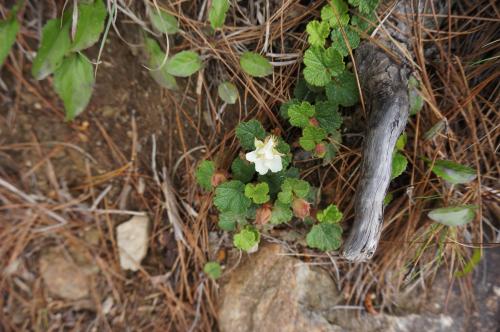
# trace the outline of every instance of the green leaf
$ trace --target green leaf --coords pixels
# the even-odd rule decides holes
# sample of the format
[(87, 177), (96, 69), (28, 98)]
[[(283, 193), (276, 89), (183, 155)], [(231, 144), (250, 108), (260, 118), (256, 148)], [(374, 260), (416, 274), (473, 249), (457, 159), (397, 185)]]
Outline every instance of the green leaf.
[(398, 139), (396, 143), (396, 149), (401, 151), (402, 150), (403, 150), (407, 142), (407, 135), (405, 131)]
[(358, 27), (361, 31), (363, 31), (368, 34), (370, 34), (376, 26), (377, 25), (377, 21), (374, 11), (369, 14), (355, 15), (351, 20), (351, 24), (354, 26)]
[(226, 15), (230, 5), (229, 0), (212, 0), (211, 5), (209, 11), (209, 20), (211, 25), (213, 29), (221, 28), (223, 25), (226, 18)]
[(360, 43), (360, 38), (357, 32), (347, 26), (344, 30), (349, 46), (347, 45), (343, 34), (340, 29), (336, 29), (332, 30), (331, 36), (332, 42), (332, 47), (336, 50), (343, 56), (349, 56), (349, 48), (352, 50), (356, 49)]
[(345, 107), (349, 107), (354, 105), (358, 103), (359, 99), (359, 93), (355, 75), (349, 71), (345, 71), (334, 79), (326, 86), (325, 90), (327, 97), (330, 102), (335, 103), (341, 105)]
[(70, 23), (69, 19), (53, 19), (48, 21), (42, 30), (42, 37), (40, 46), (32, 65), (32, 74), (36, 80), (40, 80), (45, 78), (56, 70), (61, 64), (64, 56), (66, 55), (70, 48), (71, 43), (69, 35)]
[(308, 195), (310, 188), (310, 184), (306, 181), (294, 178), (286, 178), (283, 182), (281, 186), (281, 191), (278, 195), (278, 199), (281, 203), (285, 204), (289, 204), (293, 201), (294, 196), (300, 198), (304, 198)]
[(383, 203), (385, 207), (387, 205), (390, 204), (390, 202), (392, 202), (394, 196), (392, 192), (389, 193), (388, 192), (384, 198)]
[(234, 235), (233, 242), (234, 246), (237, 248), (248, 252), (254, 249), (259, 244), (260, 240), (260, 234), (256, 228), (250, 227), (246, 227), (238, 233)]
[(328, 22), (321, 22), (314, 20), (307, 23), (306, 30), (309, 35), (308, 38), (308, 42), (313, 46), (318, 46), (323, 47), (328, 36), (330, 32), (330, 28)]
[(148, 64), (150, 68), (149, 73), (157, 83), (164, 87), (168, 89), (175, 90), (178, 88), (177, 83), (175, 77), (168, 73), (166, 64), (165, 59), (165, 54), (155, 40), (145, 37), (145, 44), (146, 50), (148, 54)]
[(241, 122), (236, 129), (236, 135), (239, 140), (242, 147), (247, 150), (253, 150), (255, 147), (254, 143), (256, 138), (260, 140), (264, 140), (266, 133), (260, 122), (254, 119), (246, 122)]
[(166, 65), (168, 73), (174, 76), (179, 77), (187, 77), (193, 74), (199, 70), (202, 66), (202, 62), (199, 56), (196, 52), (192, 51), (181, 51), (168, 60)]
[(414, 115), (421, 111), (423, 107), (424, 103), (423, 99), (419, 92), (419, 83), (414, 76), (410, 76), (409, 80), (408, 81), (409, 97), (410, 111), (410, 115)]
[(231, 170), (233, 178), (240, 181), (244, 183), (251, 181), (255, 173), (255, 165), (244, 160), (240, 158), (236, 158), (233, 162), (231, 166)]
[(310, 84), (314, 86), (324, 86), (330, 81), (332, 76), (336, 76), (342, 73), (344, 69), (344, 64), (342, 55), (331, 47), (325, 50), (324, 48), (314, 46), (305, 51), (303, 62), (306, 66), (303, 71), (305, 80)]
[(314, 116), (315, 112), (315, 108), (309, 102), (303, 101), (303, 102), (295, 104), (290, 105), (288, 109), (289, 122), (294, 126), (303, 128), (309, 125), (309, 119)]
[(221, 212), (231, 211), (235, 213), (243, 213), (249, 208), (251, 204), (251, 200), (244, 195), (245, 185), (241, 181), (233, 180), (222, 183), (218, 186), (215, 191), (214, 204), (218, 209)]
[(215, 280), (216, 279), (220, 278), (220, 277), (222, 274), (222, 270), (220, 264), (217, 262), (207, 262), (204, 266), (203, 272), (210, 278)]
[(147, 10), (152, 26), (159, 32), (164, 33), (169, 35), (177, 33), (179, 29), (179, 25), (178, 21), (175, 16), (172, 15), (165, 11), (161, 8), (157, 8), (153, 6), (147, 6)]
[(360, 11), (361, 12), (365, 14), (371, 14), (377, 8), (379, 0), (348, 0), (349, 4), (353, 6), (358, 7)]
[(273, 73), (273, 68), (267, 59), (259, 54), (252, 52), (244, 52), (240, 58), (240, 65), (245, 73), (251, 76), (258, 77), (264, 77), (269, 75)]
[(56, 92), (63, 101), (66, 113), (66, 120), (72, 120), (85, 109), (90, 100), (95, 80), (94, 78), (93, 67), (89, 60), (82, 54), (74, 53), (64, 59), (64, 60), (60, 66), (56, 71), (54, 75), (54, 87)]
[(293, 215), (293, 213), (291, 209), (289, 204), (284, 204), (277, 200), (274, 204), (273, 208), (272, 209), (270, 223), (275, 225), (284, 223), (288, 222), (292, 219)]
[(318, 249), (322, 251), (329, 251), (338, 249), (341, 245), (342, 232), (342, 228), (338, 224), (326, 223), (319, 223), (321, 224), (314, 225), (306, 237), (306, 241), (308, 246), (312, 248)]
[(78, 20), (76, 28), (76, 33), (71, 48), (72, 51), (79, 51), (87, 48), (95, 44), (98, 40), (104, 28), (105, 19), (107, 15), (107, 10), (102, 0), (96, 0), (92, 3), (88, 3), (78, 2)]
[(467, 166), (462, 165), (448, 160), (436, 160), (432, 169), (432, 172), (446, 181), (452, 184), (463, 184), (468, 183), (472, 181), (477, 178), (476, 170)]
[(218, 94), (221, 99), (225, 102), (229, 104), (235, 104), (236, 100), (237, 100), (239, 95), (238, 91), (236, 87), (233, 83), (227, 81), (220, 84), (219, 83), (218, 90)]
[(472, 256), (470, 260), (469, 260), (461, 271), (456, 271), (454, 275), (457, 277), (463, 277), (471, 273), (481, 260), (481, 248), (475, 248), (474, 247)]
[(304, 150), (309, 151), (314, 149), (318, 143), (322, 142), (322, 140), (326, 138), (327, 134), (325, 129), (318, 127), (308, 126), (303, 129), (302, 135), (299, 140), (299, 143)]
[(20, 28), (20, 26), (14, 15), (11, 18), (0, 22), (0, 69), (4, 62), (16, 40), (16, 36)]
[(338, 130), (341, 126), (343, 121), (342, 117), (338, 111), (338, 107), (337, 104), (329, 101), (319, 102), (316, 105), (316, 114), (315, 118), (317, 119), (321, 127), (331, 134), (335, 133), (336, 135), (338, 132)]
[(341, 26), (346, 26), (349, 22), (350, 16), (349, 18), (348, 8), (347, 4), (342, 0), (332, 0), (331, 3), (322, 8), (321, 12), (321, 16), (322, 20), (328, 22), (331, 27), (333, 28)]
[(204, 160), (198, 166), (195, 175), (198, 184), (204, 189), (208, 191), (212, 189), (212, 184), (211, 180), (216, 168), (214, 161)]
[(223, 212), (219, 214), (219, 219), (218, 224), (219, 228), (225, 231), (234, 231), (236, 228), (236, 224), (245, 225), (247, 224), (247, 215), (244, 213), (236, 213), (229, 211), (226, 212)]
[(471, 205), (464, 205), (462, 206), (450, 207), (434, 209), (428, 213), (428, 217), (432, 220), (439, 223), (443, 224), (447, 226), (459, 226), (464, 225), (471, 222), (475, 217), (475, 211), (478, 207)]
[(317, 216), (318, 221), (322, 223), (333, 223), (331, 224), (337, 223), (342, 219), (343, 215), (336, 205), (332, 204), (330, 204), (327, 208), (321, 211), (318, 211)]
[(261, 204), (265, 203), (270, 200), (269, 191), (269, 187), (267, 183), (263, 182), (262, 183), (254, 184), (250, 183), (246, 184), (245, 189), (245, 196), (251, 199), (256, 204)]
[(406, 158), (402, 153), (396, 152), (393, 157), (392, 165), (391, 178), (392, 179), (393, 179), (399, 176), (406, 170), (408, 162)]

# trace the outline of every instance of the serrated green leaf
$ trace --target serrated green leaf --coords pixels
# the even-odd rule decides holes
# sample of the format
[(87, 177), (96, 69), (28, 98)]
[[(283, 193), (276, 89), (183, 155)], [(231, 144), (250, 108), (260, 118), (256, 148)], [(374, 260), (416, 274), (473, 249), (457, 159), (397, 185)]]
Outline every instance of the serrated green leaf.
[(288, 113), (289, 119), (290, 124), (294, 126), (303, 128), (309, 125), (309, 119), (314, 116), (315, 112), (315, 107), (308, 102), (304, 101), (303, 102), (290, 105), (288, 109)]
[(222, 274), (222, 270), (220, 264), (217, 262), (207, 262), (204, 266), (203, 272), (210, 278), (215, 280), (216, 279), (220, 278), (220, 277)]
[(247, 223), (247, 217), (246, 213), (236, 213), (229, 211), (225, 212), (223, 212), (219, 214), (219, 219), (218, 224), (219, 228), (225, 231), (233, 231), (237, 228), (236, 227), (237, 224), (242, 225), (246, 225)]
[(256, 228), (250, 227), (246, 227), (238, 233), (234, 235), (233, 242), (234, 246), (237, 248), (248, 252), (255, 249), (255, 247), (259, 244), (260, 240), (260, 234)]
[(475, 217), (475, 211), (478, 207), (471, 205), (462, 205), (464, 206), (448, 207), (435, 209), (429, 212), (428, 215), (429, 218), (434, 221), (448, 226), (459, 226), (464, 225), (471, 222)]
[(233, 178), (240, 181), (244, 183), (251, 181), (255, 173), (255, 165), (244, 160), (238, 157), (233, 162), (231, 166), (231, 170)]
[(72, 120), (85, 109), (90, 100), (95, 80), (94, 78), (93, 67), (89, 60), (82, 54), (74, 53), (64, 59), (61, 65), (56, 71), (54, 75), (54, 88), (56, 92), (63, 101), (66, 113), (66, 120)]
[(348, 8), (347, 4), (342, 0), (334, 0), (321, 9), (321, 17), (323, 21), (328, 22), (331, 27), (333, 28), (341, 26), (346, 26), (349, 22), (350, 16), (349, 18)]
[(166, 65), (167, 71), (170, 74), (177, 77), (187, 77), (193, 74), (199, 70), (202, 66), (202, 62), (199, 55), (193, 51), (181, 51), (168, 60)]
[(285, 119), (289, 119), (288, 111), (291, 106), (300, 104), (302, 102), (297, 99), (292, 99), (280, 105), (280, 115)]
[(322, 140), (326, 138), (327, 134), (326, 130), (320, 127), (308, 126), (303, 129), (302, 135), (299, 140), (299, 143), (302, 148), (307, 151), (310, 151), (314, 149), (318, 143), (322, 142)]
[(258, 77), (264, 77), (270, 75), (273, 71), (273, 67), (266, 58), (259, 54), (252, 52), (244, 52), (240, 58), (240, 65), (244, 72), (251, 76)]
[(338, 249), (341, 245), (342, 232), (342, 228), (338, 224), (324, 223), (319, 223), (321, 224), (314, 225), (306, 237), (306, 241), (308, 246), (312, 248), (318, 249), (322, 251), (329, 251)]
[(263, 182), (262, 183), (254, 184), (250, 183), (246, 184), (245, 189), (245, 196), (251, 199), (256, 204), (263, 204), (270, 200), (269, 191), (269, 187), (267, 183)]
[(147, 11), (152, 25), (158, 32), (168, 34), (168, 35), (177, 33), (179, 29), (179, 25), (178, 21), (176, 17), (170, 14), (161, 8), (157, 8), (154, 6), (149, 6)]
[(281, 203), (286, 204), (290, 204), (294, 197), (305, 198), (308, 194), (310, 190), (310, 184), (306, 181), (295, 178), (285, 178), (281, 186), (281, 191), (278, 195), (278, 199)]
[(356, 27), (368, 34), (370, 34), (376, 26), (377, 24), (377, 20), (374, 12), (369, 13), (371, 14), (367, 14), (357, 15), (353, 16), (351, 20), (351, 24)]
[(69, 34), (70, 24), (70, 20), (66, 18), (64, 20), (58, 19), (49, 20), (42, 29), (42, 34), (41, 43), (32, 65), (32, 74), (36, 80), (40, 80), (45, 78), (56, 70), (61, 64), (64, 57), (69, 51), (71, 43)]
[(319, 102), (316, 105), (316, 113), (315, 117), (318, 121), (321, 127), (331, 134), (337, 134), (338, 130), (341, 126), (343, 121), (342, 117), (338, 111), (338, 107), (336, 103), (333, 103), (329, 101)]
[(407, 141), (407, 135), (405, 131), (403, 134), (401, 134), (396, 143), (396, 149), (401, 151), (402, 150), (403, 150), (406, 145)]
[(330, 204), (327, 208), (321, 211), (318, 211), (317, 216), (318, 221), (322, 223), (332, 223), (332, 224), (340, 222), (343, 216), (342, 212), (340, 211), (336, 205), (332, 204)]
[(101, 34), (104, 29), (104, 25), (107, 14), (106, 8), (102, 0), (96, 0), (92, 3), (78, 3), (78, 19), (75, 36), (71, 48), (72, 51), (79, 51), (88, 48), (93, 45), (98, 41)]
[(235, 180), (231, 180), (223, 183), (218, 186), (215, 191), (214, 204), (220, 212), (224, 212), (231, 211), (235, 213), (243, 213), (249, 208), (251, 204), (251, 200), (244, 195), (245, 185), (240, 181)]
[(342, 55), (331, 47), (325, 50), (324, 48), (314, 46), (305, 51), (303, 62), (306, 66), (303, 71), (305, 80), (310, 84), (314, 86), (324, 86), (330, 81), (332, 76), (337, 76), (343, 71), (345, 66), (344, 64)]
[(12, 17), (6, 20), (0, 22), (0, 69), (4, 62), (16, 40), (16, 36), (19, 30), (20, 26), (14, 15)]
[(361, 12), (365, 14), (369, 14), (373, 13), (376, 8), (377, 8), (379, 0), (348, 0), (349, 4), (353, 6), (358, 7), (360, 11)]
[(149, 73), (157, 83), (166, 88), (173, 90), (177, 90), (178, 86), (175, 77), (168, 73), (165, 58), (165, 53), (161, 49), (157, 42), (151, 38), (145, 37), (145, 47), (148, 54), (148, 64), (150, 68)]
[(236, 100), (237, 100), (239, 95), (238, 90), (234, 84), (226, 81), (218, 85), (218, 94), (221, 99), (225, 102), (229, 104), (235, 104)]
[(349, 71), (345, 71), (326, 85), (325, 90), (327, 97), (330, 102), (335, 103), (341, 105), (345, 107), (349, 107), (354, 105), (358, 103), (359, 99), (359, 94), (358, 87), (356, 81), (355, 75)]
[(277, 200), (274, 204), (273, 208), (272, 209), (270, 223), (274, 225), (280, 224), (288, 222), (292, 219), (293, 215), (293, 213), (291, 209), (289, 204), (284, 204)]
[(212, 28), (214, 29), (221, 28), (225, 22), (226, 16), (228, 10), (230, 5), (229, 0), (212, 0), (211, 5), (209, 11), (209, 20)]
[(357, 32), (349, 27), (344, 27), (344, 31), (349, 45), (347, 45), (343, 34), (340, 28), (332, 30), (331, 36), (332, 42), (332, 47), (336, 50), (343, 56), (349, 56), (349, 48), (352, 50), (356, 49), (360, 43), (360, 38)]
[(414, 76), (410, 76), (409, 80), (408, 81), (409, 97), (410, 111), (410, 115), (414, 115), (421, 111), (423, 107), (424, 103), (424, 101), (422, 97), (419, 92), (419, 83)]
[(314, 46), (318, 46), (323, 47), (328, 36), (330, 32), (330, 28), (328, 22), (321, 22), (314, 20), (307, 23), (306, 30), (309, 35), (308, 38), (308, 43)]
[(462, 165), (448, 160), (436, 160), (432, 169), (432, 172), (446, 181), (452, 184), (463, 184), (468, 183), (474, 180), (477, 176), (476, 170), (467, 166)]
[(200, 186), (204, 189), (208, 191), (212, 189), (212, 177), (216, 169), (215, 164), (213, 161), (205, 160), (198, 165), (195, 175), (197, 181)]
[(392, 164), (391, 179), (393, 179), (399, 176), (406, 170), (408, 162), (406, 158), (402, 153), (396, 152), (393, 157)]
[(254, 143), (256, 138), (260, 140), (264, 140), (266, 133), (260, 122), (254, 119), (245, 122), (241, 122), (236, 129), (236, 135), (240, 142), (240, 145), (245, 149), (249, 150), (253, 150), (255, 147)]

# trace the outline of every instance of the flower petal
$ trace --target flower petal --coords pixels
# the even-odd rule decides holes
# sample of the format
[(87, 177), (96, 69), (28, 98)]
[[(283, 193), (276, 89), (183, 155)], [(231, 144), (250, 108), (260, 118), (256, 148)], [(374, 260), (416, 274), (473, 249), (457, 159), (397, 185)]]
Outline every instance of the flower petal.
[(252, 151), (248, 153), (247, 152), (245, 156), (247, 161), (255, 163), (257, 160), (257, 153), (256, 151)]
[(257, 160), (255, 163), (255, 168), (257, 172), (261, 175), (265, 175), (268, 171), (270, 169), (266, 166), (265, 161), (261, 160)]
[(272, 159), (268, 160), (266, 160), (266, 166), (274, 173), (281, 171), (283, 168), (281, 157), (282, 156), (274, 156)]

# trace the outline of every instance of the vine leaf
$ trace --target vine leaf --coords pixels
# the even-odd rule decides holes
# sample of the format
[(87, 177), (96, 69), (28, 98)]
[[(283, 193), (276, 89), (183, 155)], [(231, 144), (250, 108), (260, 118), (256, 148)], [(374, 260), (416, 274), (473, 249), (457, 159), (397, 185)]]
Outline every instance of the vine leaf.
[(309, 35), (308, 37), (308, 41), (310, 45), (323, 47), (328, 36), (330, 32), (330, 28), (328, 22), (321, 22), (314, 20), (307, 23), (306, 30)]
[(56, 70), (61, 64), (64, 57), (70, 49), (71, 41), (69, 36), (70, 22), (69, 16), (65, 15), (64, 19), (53, 19), (48, 21), (42, 30), (42, 34), (41, 43), (32, 65), (32, 74), (36, 80), (40, 80), (45, 78)]
[(212, 0), (212, 2), (209, 11), (209, 20), (212, 28), (214, 29), (221, 28), (223, 25), (226, 18), (226, 15), (230, 5), (229, 0)]
[(258, 77), (264, 77), (269, 75), (273, 73), (273, 68), (267, 59), (259, 54), (252, 52), (244, 52), (240, 58), (240, 64), (244, 72), (251, 76)]
[(343, 106), (348, 107), (352, 106), (358, 103), (359, 99), (359, 92), (354, 73), (347, 71), (345, 71), (326, 85), (325, 91), (329, 101)]
[(172, 75), (178, 77), (187, 77), (193, 74), (199, 70), (202, 66), (202, 62), (199, 55), (193, 51), (181, 51), (173, 56), (172, 58), (167, 61), (166, 68), (167, 72)]
[(316, 112), (315, 107), (308, 102), (304, 100), (303, 102), (290, 105), (287, 113), (289, 117), (289, 122), (294, 126), (303, 128), (309, 125), (310, 118), (314, 116)]
[(197, 181), (200, 186), (204, 189), (208, 191), (212, 189), (212, 176), (214, 175), (215, 171), (215, 164), (213, 161), (205, 160), (198, 165), (195, 175)]
[(150, 68), (149, 73), (157, 83), (166, 88), (172, 90), (177, 90), (178, 86), (175, 77), (168, 73), (165, 61), (165, 55), (156, 41), (150, 38), (145, 38), (145, 45), (146, 51), (148, 55), (148, 65)]
[(238, 248), (247, 252), (254, 252), (257, 248), (260, 241), (260, 234), (256, 228), (250, 227), (246, 227), (239, 232), (240, 233), (235, 234), (233, 240), (233, 244)]
[(76, 52), (87, 48), (95, 44), (98, 40), (104, 28), (105, 19), (107, 15), (107, 10), (102, 0), (95, 0), (94, 2), (89, 4), (83, 3), (78, 3), (78, 19), (75, 36), (71, 48), (71, 50)]
[(0, 44), (0, 69), (15, 42), (17, 33), (21, 27), (13, 14), (12, 17), (6, 20), (0, 21), (0, 40), (3, 40)]
[(240, 181), (234, 180), (230, 180), (232, 181), (225, 182), (221, 184), (216, 188), (215, 193), (214, 204), (221, 212), (225, 212), (229, 211), (242, 214), (249, 208), (251, 204), (251, 200), (244, 195), (245, 185)]
[(304, 150), (309, 151), (314, 149), (318, 143), (322, 142), (322, 140), (326, 138), (327, 134), (326, 130), (320, 127), (316, 127), (309, 125), (303, 129), (302, 135), (299, 140), (299, 143)]
[(74, 53), (64, 59), (64, 60), (60, 66), (56, 71), (54, 75), (54, 88), (63, 101), (65, 107), (67, 120), (71, 120), (73, 119), (84, 110), (91, 98), (93, 86), (95, 81), (94, 78), (93, 67), (89, 60), (82, 54)]
[(177, 33), (179, 29), (179, 25), (178, 21), (175, 16), (170, 14), (161, 8), (157, 8), (153, 6), (148, 6), (147, 11), (152, 25), (154, 29), (162, 33), (168, 34), (168, 35)]
[(329, 251), (338, 249), (341, 245), (342, 229), (338, 224), (326, 223), (319, 223), (321, 224), (314, 225), (306, 237), (306, 242), (309, 247), (318, 249), (322, 251)]
[(262, 140), (266, 137), (266, 133), (260, 122), (254, 119), (246, 122), (241, 122), (236, 129), (236, 135), (239, 140), (241, 145), (244, 149), (251, 150), (255, 148), (254, 141), (255, 143), (255, 138)]
[(303, 61), (306, 67), (304, 68), (303, 72), (305, 80), (310, 84), (314, 86), (324, 86), (330, 81), (332, 77), (341, 74), (345, 67), (342, 55), (337, 51), (331, 47), (327, 49), (321, 48), (323, 47), (311, 46), (305, 53)]

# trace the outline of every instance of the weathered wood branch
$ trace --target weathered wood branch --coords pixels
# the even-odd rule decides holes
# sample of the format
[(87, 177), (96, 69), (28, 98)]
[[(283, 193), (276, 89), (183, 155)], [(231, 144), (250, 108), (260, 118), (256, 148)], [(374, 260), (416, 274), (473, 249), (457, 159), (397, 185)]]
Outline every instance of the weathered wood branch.
[[(356, 50), (356, 63), (366, 107), (368, 114), (368, 124), (364, 140), (360, 180), (357, 188), (354, 207), (355, 213), (354, 223), (343, 249), (343, 256), (347, 259), (353, 261), (363, 261), (371, 258), (376, 251), (382, 230), (384, 206), (383, 202), (391, 179), (392, 158), (396, 142), (406, 125), (409, 112), (409, 103), (407, 82), (410, 72), (402, 56), (400, 62), (395, 62), (384, 50), (369, 42), (365, 42)], [(393, 37), (406, 47), (404, 38), (410, 34), (403, 36), (400, 31), (409, 32), (408, 26), (403, 22), (398, 23), (398, 32), (394, 31)], [(412, 8), (409, 1), (400, 1), (398, 11), (403, 13)], [(385, 43), (388, 48), (394, 50), (389, 43)]]

